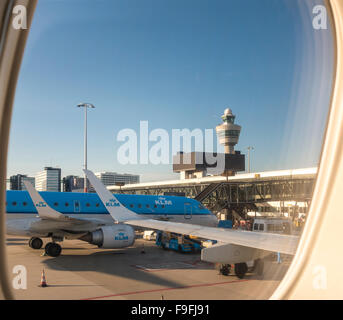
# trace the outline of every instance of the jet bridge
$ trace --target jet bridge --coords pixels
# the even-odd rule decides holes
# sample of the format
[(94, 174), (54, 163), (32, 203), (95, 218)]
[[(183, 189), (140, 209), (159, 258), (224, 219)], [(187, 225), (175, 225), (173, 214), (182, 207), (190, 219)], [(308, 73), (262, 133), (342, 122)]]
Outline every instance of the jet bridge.
[[(182, 194), (188, 197), (196, 199), (213, 212), (216, 213), (224, 209), (235, 212), (243, 218), (247, 211), (256, 211), (256, 205), (267, 202), (274, 201), (293, 201), (310, 203), (317, 173), (317, 168), (306, 168), (303, 169), (272, 171), (242, 174), (227, 177), (221, 176), (213, 176), (191, 179), (150, 182), (126, 185), (121, 187), (121, 192), (132, 194), (159, 195), (172, 194)], [(108, 186), (108, 189), (114, 193), (119, 191), (119, 187), (115, 186)]]

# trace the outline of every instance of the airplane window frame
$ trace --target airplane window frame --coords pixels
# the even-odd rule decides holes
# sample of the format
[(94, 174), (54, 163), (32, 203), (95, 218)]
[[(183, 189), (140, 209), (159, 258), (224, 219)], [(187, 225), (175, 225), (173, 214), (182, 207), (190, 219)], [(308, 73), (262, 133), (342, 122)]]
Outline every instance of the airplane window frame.
[[(339, 0), (326, 0), (325, 2), (334, 40), (334, 70), (330, 109), (328, 115), (316, 181), (311, 204), (308, 211), (308, 216), (293, 260), (286, 274), (270, 299), (342, 299), (342, 294), (339, 290), (343, 282), (336, 255), (340, 251), (337, 247), (342, 240), (343, 236), (341, 232), (335, 233), (335, 247), (332, 238), (333, 229), (341, 219), (340, 214), (341, 196), (343, 189), (343, 150), (342, 142), (343, 138), (343, 2)], [(323, 271), (327, 281), (328, 273), (330, 273), (330, 278), (334, 277), (335, 285), (329, 289), (324, 287), (320, 290), (314, 284), (315, 271), (319, 269)]]
[[(37, 0), (5, 0), (0, 3), (0, 82), (2, 85), (1, 89), (4, 94), (0, 96), (0, 280), (2, 292), (5, 299), (12, 300), (15, 298), (11, 286), (11, 282), (9, 276), (7, 262), (5, 234), (6, 232), (6, 209), (4, 205), (6, 196), (6, 179), (8, 150), (9, 136), (12, 112), (16, 88), (20, 67), (34, 12), (37, 4)], [(17, 30), (10, 28), (11, 17), (12, 11), (15, 5), (24, 5), (27, 10), (27, 29)]]

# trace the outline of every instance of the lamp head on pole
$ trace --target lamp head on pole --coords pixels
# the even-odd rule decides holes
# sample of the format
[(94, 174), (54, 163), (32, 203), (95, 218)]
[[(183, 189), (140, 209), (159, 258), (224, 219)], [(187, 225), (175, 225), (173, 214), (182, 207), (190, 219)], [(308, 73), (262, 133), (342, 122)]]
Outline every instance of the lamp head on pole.
[(92, 108), (96, 108), (95, 107), (93, 104), (89, 103), (80, 103), (76, 106), (79, 107)]

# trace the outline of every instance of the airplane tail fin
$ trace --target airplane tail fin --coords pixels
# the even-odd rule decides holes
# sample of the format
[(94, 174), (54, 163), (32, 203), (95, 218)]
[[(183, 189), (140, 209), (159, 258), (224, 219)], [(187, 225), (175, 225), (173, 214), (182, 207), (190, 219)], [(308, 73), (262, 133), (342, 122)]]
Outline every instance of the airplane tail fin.
[(27, 181), (23, 181), (24, 184), (31, 198), (40, 218), (45, 219), (61, 220), (66, 218), (64, 215), (57, 211), (51, 208), (32, 185), (31, 183)]
[(94, 174), (92, 171), (83, 169), (87, 177), (106, 208), (112, 217), (116, 222), (121, 222), (130, 220), (134, 219), (135, 220), (140, 219), (139, 215), (138, 215), (121, 204), (118, 200), (103, 184)]

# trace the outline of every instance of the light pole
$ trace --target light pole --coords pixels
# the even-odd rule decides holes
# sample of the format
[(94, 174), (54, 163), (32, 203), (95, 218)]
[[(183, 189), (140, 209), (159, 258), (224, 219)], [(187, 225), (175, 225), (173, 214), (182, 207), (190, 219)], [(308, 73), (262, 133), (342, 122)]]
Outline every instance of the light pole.
[(250, 173), (250, 168), (251, 170), (250, 165), (250, 151), (255, 149), (253, 148), (255, 147), (249, 146), (246, 148), (248, 151), (248, 173)]
[[(78, 107), (83, 107), (85, 111), (84, 128), (84, 167), (87, 171), (87, 109), (90, 108), (95, 108), (95, 106), (93, 104), (89, 103), (81, 103), (76, 106)], [(84, 191), (85, 193), (88, 191), (87, 184), (87, 178), (85, 173), (84, 178)]]

